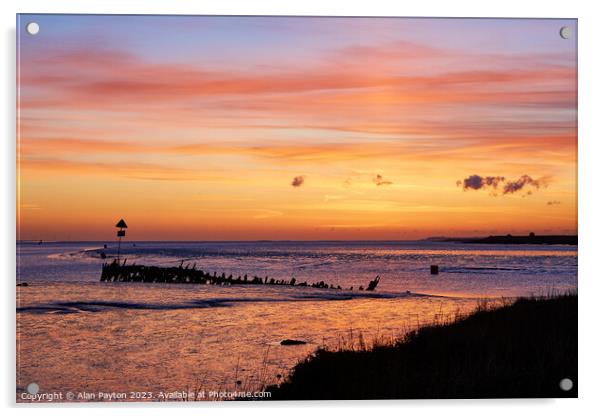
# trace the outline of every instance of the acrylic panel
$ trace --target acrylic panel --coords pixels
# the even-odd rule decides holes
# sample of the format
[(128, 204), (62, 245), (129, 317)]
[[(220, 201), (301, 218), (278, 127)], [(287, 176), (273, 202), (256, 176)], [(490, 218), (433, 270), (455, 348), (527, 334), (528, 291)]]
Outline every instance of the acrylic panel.
[(55, 402), (498, 398), (577, 397), (577, 21), (573, 19), (484, 19), (367, 17), (76, 15), (21, 14), (17, 16), (17, 150), (16, 402)]

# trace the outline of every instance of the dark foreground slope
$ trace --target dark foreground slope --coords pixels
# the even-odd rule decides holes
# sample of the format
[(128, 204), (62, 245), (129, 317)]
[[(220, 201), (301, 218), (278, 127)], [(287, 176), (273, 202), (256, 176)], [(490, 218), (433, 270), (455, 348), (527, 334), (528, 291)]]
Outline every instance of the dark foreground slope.
[[(296, 366), (288, 380), (280, 385), (268, 387), (273, 400), (344, 399), (397, 399), (560, 397), (577, 397), (577, 294), (541, 299), (520, 299), (509, 305), (493, 310), (481, 310), (451, 324), (426, 327), (410, 334), (395, 344), (363, 351), (329, 351), (321, 350)], [(573, 389), (566, 393), (559, 388), (559, 381), (569, 377), (574, 383)]]

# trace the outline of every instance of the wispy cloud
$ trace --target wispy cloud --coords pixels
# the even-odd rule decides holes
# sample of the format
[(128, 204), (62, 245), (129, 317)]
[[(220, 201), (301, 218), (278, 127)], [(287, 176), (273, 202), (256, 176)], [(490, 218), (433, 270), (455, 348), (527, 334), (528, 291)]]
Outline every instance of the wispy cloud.
[(394, 183), (388, 180), (385, 180), (381, 174), (377, 174), (373, 179), (373, 182), (378, 186), (386, 185), (390, 185)]
[(285, 214), (280, 211), (270, 209), (256, 208), (230, 208), (222, 207), (208, 208), (204, 207), (197, 210), (203, 212), (208, 212), (224, 214), (240, 214), (245, 216), (245, 218), (260, 219), (266, 219), (283, 216)]
[(209, 170), (202, 170), (183, 167), (176, 167), (150, 163), (128, 163), (90, 162), (56, 159), (39, 159), (25, 158), (20, 161), (20, 168), (28, 172), (38, 172), (43, 174), (52, 173), (70, 175), (88, 175), (106, 177), (118, 177), (139, 180), (166, 181), (193, 181), (202, 179), (206, 181), (210, 180), (223, 182), (228, 181), (227, 176), (220, 176)]
[[(461, 141), (441, 143), (440, 138), (413, 140), (375, 140), (340, 143), (334, 142), (311, 143), (286, 140), (274, 141), (266, 140), (260, 144), (244, 141), (213, 141), (200, 139), (194, 143), (149, 143), (140, 138), (125, 140), (89, 138), (31, 136), (20, 141), (20, 153), (25, 156), (64, 157), (68, 155), (89, 154), (148, 154), (189, 156), (194, 155), (241, 155), (269, 159), (275, 162), (281, 160), (287, 163), (296, 162), (313, 162), (339, 160), (351, 160), (375, 158), (386, 158), (396, 154), (402, 154), (405, 160), (413, 159), (448, 160), (452, 158), (458, 160), (477, 156), (481, 158), (492, 152), (502, 152), (508, 156), (516, 158), (528, 156), (530, 160), (546, 159), (559, 161), (569, 159), (575, 150), (574, 138), (570, 136), (535, 136), (510, 138), (502, 140), (492, 137), (485, 137), (481, 139), (465, 139)], [(544, 144), (552, 145), (555, 152), (550, 151)]]
[[(574, 108), (576, 97), (574, 88), (575, 68), (553, 65), (537, 56), (525, 57), (522, 69), (509, 71), (503, 62), (512, 61), (517, 57), (498, 57), (499, 66), (489, 68), (450, 66), (448, 71), (429, 74), (399, 69), (400, 55), (409, 55), (394, 45), (354, 46), (331, 52), (339, 58), (309, 68), (292, 66), (277, 72), (243, 72), (221, 67), (200, 67), (189, 64), (158, 64), (127, 53), (99, 49), (66, 51), (60, 54), (49, 52), (35, 59), (31, 66), (24, 67), (21, 74), (23, 86), (48, 91), (50, 94), (23, 96), (21, 105), (25, 108), (62, 108), (106, 110), (109, 102), (111, 110), (148, 111), (158, 107), (163, 111), (171, 104), (171, 111), (185, 112), (191, 103), (204, 103), (214, 109), (304, 114), (338, 114), (337, 107), (346, 107), (346, 112), (355, 114), (358, 104), (364, 109), (364, 116), (372, 118), (390, 105), (413, 107), (456, 104), (498, 105), (552, 108)], [(409, 54), (421, 57), (420, 65), (424, 65), (425, 55), (439, 57), (451, 53), (415, 44)], [(356, 65), (346, 65), (347, 72), (340, 73), (340, 64), (351, 60)], [(381, 65), (374, 68), (375, 56), (392, 58), (379, 61)], [(77, 82), (69, 75), (78, 70)], [(299, 94), (306, 95), (302, 101), (298, 99)], [(377, 113), (366, 112), (369, 107)]]
[(504, 184), (503, 193), (506, 194), (511, 194), (520, 191), (527, 186), (529, 186), (535, 189), (538, 189), (543, 186), (547, 186), (547, 178), (533, 179), (528, 175), (524, 175), (516, 180), (512, 181), (508, 181)]
[(40, 210), (42, 209), (39, 205), (35, 204), (27, 203), (20, 203), (19, 206), (20, 209), (31, 210)]
[(282, 212), (274, 210), (264, 209), (258, 209), (256, 214), (252, 218), (259, 219), (265, 219), (277, 217), (284, 215)]

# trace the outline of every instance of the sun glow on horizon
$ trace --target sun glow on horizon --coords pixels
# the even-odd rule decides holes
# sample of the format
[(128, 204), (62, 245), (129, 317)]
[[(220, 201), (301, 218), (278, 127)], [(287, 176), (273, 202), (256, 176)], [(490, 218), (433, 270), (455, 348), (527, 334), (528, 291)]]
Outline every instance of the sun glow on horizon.
[(99, 240), (112, 238), (116, 219), (127, 218), (130, 240), (275, 240), (414, 239), (437, 235), (460, 236), (499, 234), (576, 234), (577, 226), (576, 39), (564, 40), (557, 35), (559, 26), (577, 27), (574, 20), (325, 18), (21, 15), (20, 20), (35, 18), (42, 30), (38, 36), (28, 36), (22, 24), (18, 30), (18, 179), (17, 238), (25, 240)]

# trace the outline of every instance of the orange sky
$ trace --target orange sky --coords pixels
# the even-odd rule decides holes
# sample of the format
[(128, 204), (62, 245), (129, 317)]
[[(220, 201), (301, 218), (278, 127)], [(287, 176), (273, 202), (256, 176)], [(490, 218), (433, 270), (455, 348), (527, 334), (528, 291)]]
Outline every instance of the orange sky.
[(576, 41), (560, 39), (557, 28), (575, 21), (523, 20), (336, 19), (167, 17), (35, 16), (42, 29), (35, 38), (19, 28), (18, 239), (113, 239), (118, 218), (126, 218), (129, 240), (356, 239), (409, 239), (440, 235), (481, 235), (515, 233), (576, 233)]

